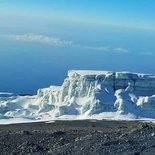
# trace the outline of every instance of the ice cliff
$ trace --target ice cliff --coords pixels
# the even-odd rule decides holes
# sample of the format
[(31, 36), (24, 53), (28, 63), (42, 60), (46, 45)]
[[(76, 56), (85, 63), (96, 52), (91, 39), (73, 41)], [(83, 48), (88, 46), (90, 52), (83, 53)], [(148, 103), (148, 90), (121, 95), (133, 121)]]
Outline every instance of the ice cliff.
[(22, 117), (34, 119), (53, 119), (61, 117), (65, 115), (68, 116), (75, 116), (79, 117), (84, 118), (90, 117), (95, 115), (106, 117), (106, 114), (111, 113), (111, 117), (116, 117), (113, 115), (119, 115), (123, 116), (131, 114), (136, 118), (144, 117), (151, 118), (155, 118), (155, 75), (150, 75), (135, 73), (122, 72), (100, 71), (80, 71), (72, 70), (68, 72), (68, 76), (63, 82), (62, 86), (50, 86), (49, 88), (39, 89), (36, 96), (20, 96), (12, 94), (7, 93), (0, 93), (0, 118)]

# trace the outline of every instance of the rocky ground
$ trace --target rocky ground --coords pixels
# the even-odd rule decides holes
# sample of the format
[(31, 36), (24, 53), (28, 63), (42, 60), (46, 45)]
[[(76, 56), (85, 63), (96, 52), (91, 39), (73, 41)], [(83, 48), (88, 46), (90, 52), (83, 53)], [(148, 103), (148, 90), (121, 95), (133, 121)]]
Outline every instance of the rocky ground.
[(155, 124), (149, 123), (143, 123), (136, 121), (107, 121), (83, 120), (78, 121), (57, 121), (53, 123), (43, 123), (45, 122), (37, 123), (14, 124), (12, 125), (0, 125), (0, 154), (3, 155), (66, 155), (122, 155), (151, 155), (155, 154)]

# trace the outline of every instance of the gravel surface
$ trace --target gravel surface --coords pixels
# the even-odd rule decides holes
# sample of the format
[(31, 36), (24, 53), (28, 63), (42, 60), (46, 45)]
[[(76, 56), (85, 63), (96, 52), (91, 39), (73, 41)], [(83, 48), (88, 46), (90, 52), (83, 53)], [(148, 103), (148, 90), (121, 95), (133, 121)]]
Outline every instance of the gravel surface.
[(0, 154), (3, 155), (109, 155), (107, 154), (114, 155), (155, 155), (155, 124), (149, 123), (144, 123), (136, 121), (108, 121), (104, 120), (100, 121), (92, 120), (81, 120), (79, 121), (57, 121), (53, 123), (46, 123), (42, 122), (36, 123), (14, 124), (10, 125), (0, 125)]

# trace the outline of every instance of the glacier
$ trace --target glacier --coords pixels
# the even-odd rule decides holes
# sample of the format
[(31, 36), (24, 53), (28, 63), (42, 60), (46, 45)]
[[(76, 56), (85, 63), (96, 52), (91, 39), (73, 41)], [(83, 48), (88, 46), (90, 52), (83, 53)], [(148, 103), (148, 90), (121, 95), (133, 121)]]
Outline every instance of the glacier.
[(36, 95), (32, 96), (21, 96), (17, 94), (9, 93), (0, 93), (0, 120), (7, 119), (18, 118), (34, 120), (54, 120), (63, 118), (68, 119), (85, 119), (89, 118), (102, 119), (139, 119), (143, 118), (154, 119), (155, 117), (155, 75), (125, 72), (102, 71), (80, 70), (70, 70), (68, 72), (68, 76), (63, 82), (62, 86), (51, 86), (47, 88), (39, 89)]

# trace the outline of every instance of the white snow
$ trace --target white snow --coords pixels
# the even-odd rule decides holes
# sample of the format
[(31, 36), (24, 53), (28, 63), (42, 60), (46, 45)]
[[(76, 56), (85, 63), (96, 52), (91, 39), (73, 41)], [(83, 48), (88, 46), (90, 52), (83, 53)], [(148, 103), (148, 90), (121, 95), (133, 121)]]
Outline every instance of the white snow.
[(76, 73), (82, 75), (80, 76), (91, 75), (105, 75), (109, 73), (113, 73), (110, 71), (103, 71), (89, 70), (69, 70), (68, 72), (69, 76), (71, 74), (75, 74)]
[(0, 93), (0, 125), (4, 122), (15, 122), (12, 120), (17, 120), (16, 122), (34, 121), (43, 120), (70, 119), (115, 119), (113, 120), (122, 119), (126, 120), (135, 119), (155, 119), (155, 75), (142, 74), (138, 73), (123, 72), (101, 71), (92, 71), (72, 70), (68, 72), (68, 77), (64, 81), (63, 86), (50, 86), (49, 88), (39, 89), (36, 96), (20, 96), (15, 94), (9, 93)]

